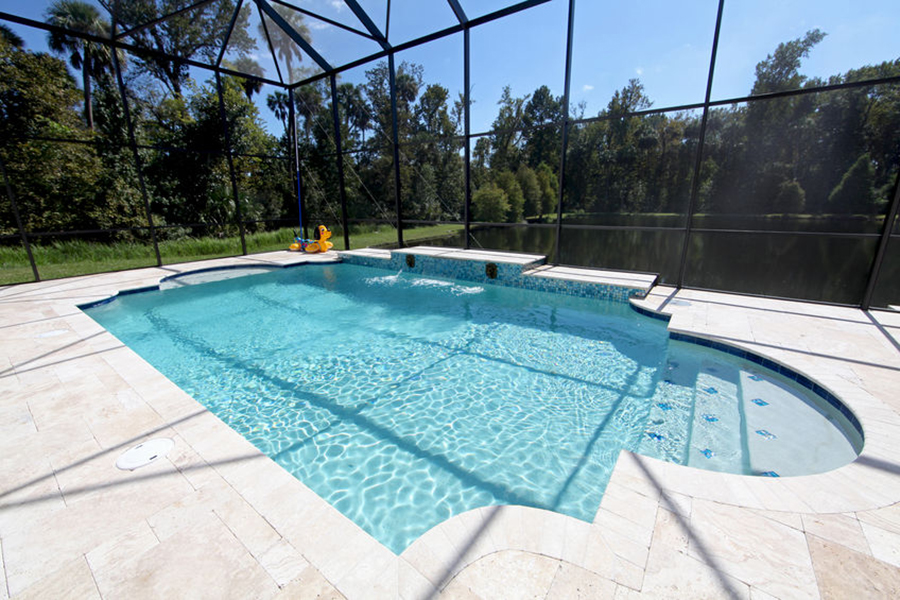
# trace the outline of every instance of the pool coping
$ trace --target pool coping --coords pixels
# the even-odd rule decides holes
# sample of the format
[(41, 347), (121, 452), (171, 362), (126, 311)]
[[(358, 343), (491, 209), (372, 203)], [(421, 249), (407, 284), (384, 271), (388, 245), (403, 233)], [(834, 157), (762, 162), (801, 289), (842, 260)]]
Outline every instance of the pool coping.
[[(128, 290), (148, 289), (166, 275), (200, 269), (254, 265), (284, 266), (337, 259), (332, 253), (312, 257), (286, 252), (105, 274), (0, 288), (0, 325), (10, 330), (9, 340), (1, 344), (0, 369), (8, 374), (0, 407), (8, 415), (22, 405), (29, 408), (0, 444), (7, 455), (21, 455), (20, 443), (43, 448), (49, 435), (70, 436), (94, 449), (85, 456), (58, 449), (49, 455), (57, 490), (48, 492), (37, 479), (19, 475), (23, 485), (4, 495), (16, 522), (0, 519), (0, 540), (7, 593), (16, 594), (53, 581), (72, 583), (71, 561), (87, 564), (78, 577), (91, 580), (100, 597), (117, 589), (104, 583), (109, 574), (124, 575), (97, 557), (127, 545), (128, 527), (107, 525), (109, 535), (78, 530), (66, 513), (108, 510), (103, 493), (83, 491), (93, 483), (124, 485), (129, 476), (108, 469), (118, 452), (144, 438), (166, 434), (176, 439), (176, 454), (155, 469), (173, 487), (168, 496), (144, 506), (139, 496), (160, 485), (136, 482), (110, 492), (132, 519), (155, 532), (160, 513), (187, 514), (185, 528), (193, 527), (181, 496), (193, 498), (224, 484), (251, 511), (243, 517), (219, 517), (275, 585), (274, 594), (317, 575), (346, 597), (420, 597), (471, 582), (485, 561), (521, 552), (577, 567), (622, 589), (640, 591), (660, 580), (653, 558), (669, 548), (660, 532), (660, 518), (688, 519), (699, 531), (730, 510), (746, 519), (765, 518), (764, 527), (784, 533), (782, 542), (769, 540), (766, 551), (797, 536), (796, 522), (809, 515), (851, 515), (866, 533), (876, 526), (862, 517), (900, 502), (900, 468), (894, 469), (900, 423), (890, 392), (898, 365), (897, 348), (888, 344), (870, 351), (882, 364), (791, 349), (798, 339), (816, 334), (810, 326), (822, 323), (866, 335), (846, 344), (851, 357), (878, 336), (874, 319), (857, 310), (654, 287), (645, 298), (631, 302), (643, 311), (669, 316), (669, 332), (700, 337), (761, 355), (811, 378), (846, 402), (862, 424), (866, 442), (858, 460), (826, 474), (776, 479), (722, 474), (672, 464), (622, 451), (593, 524), (538, 509), (512, 506), (477, 508), (433, 527), (397, 557), (261, 453), (74, 307)], [(784, 591), (809, 593), (808, 568), (788, 582), (775, 575), (699, 557), (686, 541), (682, 554), (697, 571), (723, 570), (741, 586), (778, 596)], [(76, 428), (70, 421), (49, 421), (59, 386), (89, 388), (113, 372), (117, 389), (105, 407), (112, 417), (87, 411)], [(786, 331), (734, 335), (742, 309), (790, 314), (805, 322), (798, 332)], [(271, 547), (256, 549), (254, 535), (243, 533), (248, 520), (273, 530)], [(727, 556), (733, 541), (711, 538), (705, 540), (712, 556)], [(50, 522), (58, 529), (44, 541), (46, 550), (36, 548), (37, 527), (46, 528)], [(287, 555), (295, 566), (292, 579), (278, 571)], [(133, 397), (131, 410), (113, 403), (123, 394)], [(760, 551), (741, 547), (742, 552), (767, 565)], [(87, 541), (63, 543), (60, 538), (80, 535)], [(32, 507), (28, 500), (36, 495), (43, 499)], [(47, 376), (59, 383), (48, 387)]]

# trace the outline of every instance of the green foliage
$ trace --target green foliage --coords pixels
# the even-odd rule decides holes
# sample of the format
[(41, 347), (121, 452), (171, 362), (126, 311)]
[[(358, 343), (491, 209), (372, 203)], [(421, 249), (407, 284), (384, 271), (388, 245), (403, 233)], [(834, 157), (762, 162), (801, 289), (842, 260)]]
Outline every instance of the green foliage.
[[(224, 107), (220, 107), (215, 82), (193, 83), (184, 64), (135, 53), (125, 73), (133, 121), (141, 149), (142, 172), (166, 256), (208, 256), (234, 253), (237, 214), (228, 157), (232, 155), (241, 210), (256, 249), (280, 245), (284, 240), (265, 230), (271, 220), (296, 218), (295, 182), (290, 157), (292, 142), (298, 144), (305, 216), (309, 222), (340, 223), (340, 194), (330, 87), (326, 79), (293, 90), (299, 140), (288, 138), (289, 95), (278, 90), (266, 101), (285, 128), (274, 137), (265, 131), (253, 102), (260, 86), (245, 78), (222, 77)], [(698, 184), (700, 220), (763, 222), (771, 215), (854, 214), (877, 220), (900, 167), (900, 85), (881, 85), (754, 101), (710, 110)], [(118, 89), (98, 55), (72, 41), (63, 56), (76, 68), (94, 60), (99, 66), (85, 80), (97, 88), (88, 106), (94, 109), (95, 131), (85, 125), (77, 86), (61, 60), (24, 51), (0, 40), (0, 150), (30, 230), (133, 228), (104, 238), (146, 243), (146, 215)], [(389, 64), (382, 60), (368, 70), (364, 84), (340, 82), (336, 92), (346, 198), (350, 219), (392, 222), (398, 195), (404, 220), (439, 221), (463, 219), (465, 192), (462, 135), (463, 105), (442, 85), (427, 82), (421, 66), (401, 62), (396, 71), (397, 121), (392, 120)], [(632, 224), (649, 215), (661, 215), (679, 227), (691, 193), (701, 124), (701, 111), (634, 115), (654, 105), (636, 78), (615, 92), (596, 120), (569, 126), (563, 207), (567, 215), (593, 223)], [(560, 193), (561, 125), (568, 107), (544, 85), (519, 98), (507, 86), (498, 104), (492, 132), (474, 139), (471, 156), (472, 214), (475, 221), (516, 222), (555, 214)], [(168, 22), (153, 25), (134, 35), (135, 44), (178, 55), (215, 58), (234, 0), (198, 5)], [(754, 94), (822, 84), (801, 75), (801, 62), (825, 34), (815, 30), (781, 45), (757, 66)], [(228, 46), (228, 63), (247, 73), (258, 73), (249, 55), (254, 46), (248, 31), (250, 3), (245, 3)], [(123, 30), (185, 5), (181, 0), (138, 0), (119, 4)], [(828, 79), (833, 84), (900, 76), (900, 60), (861, 67)], [(0, 194), (0, 230), (14, 232), (7, 198)], [(281, 58), (297, 76), (300, 57), (286, 41)], [(22, 140), (42, 136), (97, 142), (90, 145)], [(196, 242), (185, 241), (209, 229), (192, 224), (205, 224), (221, 234)], [(296, 21), (297, 28), (306, 27), (297, 12), (273, 5)], [(399, 181), (395, 178), (394, 126), (397, 130)], [(82, 251), (70, 247), (73, 259)]]
[(524, 199), (523, 211), (525, 216), (534, 216), (542, 214), (542, 194), (541, 185), (535, 171), (526, 165), (520, 165), (516, 173), (516, 179), (522, 192)]
[[(43, 244), (34, 244), (32, 248), (42, 279), (47, 279), (152, 266), (157, 263), (151, 244), (126, 242), (104, 244), (79, 240), (70, 240)], [(237, 236), (217, 237), (192, 237), (160, 243), (160, 251), (166, 265), (240, 253), (240, 241)], [(30, 281), (33, 277), (26, 253), (20, 245), (16, 247), (0, 246), (0, 285)], [(362, 247), (397, 244), (396, 230), (391, 226), (353, 225), (350, 232), (352, 247)], [(249, 252), (262, 252), (286, 249), (294, 240), (295, 230), (287, 227), (278, 230), (247, 234), (246, 239)], [(404, 229), (404, 239), (409, 242), (445, 237), (459, 232), (462, 227), (455, 225), (439, 225)], [(344, 249), (342, 232), (339, 227), (331, 227), (334, 234), (332, 239), (336, 249)]]
[(776, 200), (776, 212), (797, 214), (803, 212), (806, 198), (806, 194), (799, 182), (795, 180), (786, 181), (779, 182)]
[[(205, 60), (210, 64), (215, 63), (222, 43), (226, 36), (236, 5), (235, 0), (218, 0), (155, 23), (158, 18), (173, 13), (186, 6), (184, 0), (99, 0), (100, 4), (117, 14), (120, 29), (126, 30), (153, 22), (151, 26), (141, 29), (128, 37), (135, 45), (157, 51), (152, 53), (134, 55), (138, 69), (150, 75), (176, 96), (180, 96), (189, 78), (188, 65), (179, 60), (173, 60), (164, 56), (188, 57)], [(244, 2), (244, 8), (240, 13), (228, 38), (228, 47), (231, 54), (244, 57), (254, 49), (255, 45), (248, 31), (250, 5)]]
[(24, 40), (9, 27), (6, 24), (0, 23), (0, 44), (4, 43), (16, 49), (24, 49)]
[(524, 125), (524, 108), (527, 98), (516, 98), (512, 96), (510, 87), (506, 86), (499, 102), (500, 109), (492, 128), (494, 132), (489, 138), (492, 152), (490, 159), (490, 166), (492, 170), (510, 170), (515, 169), (521, 159), (522, 132), (518, 130)]
[(558, 190), (559, 188), (558, 179), (552, 169), (545, 163), (539, 163), (536, 173), (539, 185), (541, 197), (541, 203), (540, 214), (546, 214), (555, 210), (558, 199)]
[[(285, 30), (278, 26), (266, 14), (264, 18), (266, 25), (260, 22), (258, 26), (258, 39), (263, 40), (269, 39), (276, 54), (286, 64), (286, 72), (284, 76), (287, 81), (295, 81), (300, 78), (302, 71), (294, 67), (293, 62), (295, 58), (299, 63), (303, 56), (298, 45), (292, 39)], [(279, 4), (272, 4), (274, 9), (290, 27), (307, 40), (311, 39), (309, 29), (305, 26), (303, 14)], [(251, 6), (247, 6), (241, 10), (245, 14), (250, 10)]]
[[(241, 56), (231, 61), (223, 61), (224, 65), (234, 70), (261, 78), (265, 76), (265, 72), (257, 61), (247, 56)], [(261, 81), (250, 78), (240, 78), (239, 80), (249, 101), (254, 95), (259, 93), (262, 89), (263, 85)]]
[[(111, 52), (108, 46), (74, 37), (51, 30), (48, 36), (48, 44), (51, 50), (57, 53), (67, 55), (73, 68), (82, 71), (82, 82), (84, 94), (84, 108), (86, 121), (90, 129), (94, 128), (92, 105), (92, 77), (99, 77), (112, 66)], [(47, 12), (47, 21), (52, 25), (101, 37), (110, 37), (110, 25), (101, 15), (99, 10), (93, 5), (81, 0), (54, 0)]]
[[(85, 130), (76, 108), (80, 95), (63, 62), (45, 54), (32, 54), (0, 43), (0, 154), (17, 197), (21, 215), (27, 229), (37, 231), (90, 228), (93, 224), (90, 214), (97, 210), (102, 197), (98, 189), (100, 178), (100, 162), (90, 146), (75, 143), (67, 144), (20, 138), (23, 134), (33, 137), (64, 137), (76, 139), (89, 137), (90, 133)], [(0, 231), (7, 233), (14, 231), (15, 226), (5, 193), (0, 200)]]
[(472, 212), (474, 221), (483, 222), (504, 222), (510, 210), (510, 207), (506, 193), (494, 184), (488, 183), (473, 194), (472, 199)]
[(806, 81), (806, 77), (799, 73), (802, 59), (808, 56), (811, 49), (817, 44), (823, 40), (826, 34), (817, 29), (806, 32), (805, 37), (779, 44), (774, 53), (756, 65), (756, 80), (751, 91), (753, 95), (799, 88)]
[(862, 154), (843, 175), (840, 181), (828, 197), (828, 207), (832, 213), (865, 214), (870, 213), (876, 200), (875, 189), (875, 174), (871, 157), (867, 154)]
[(508, 205), (508, 211), (503, 220), (509, 222), (520, 222), (523, 216), (524, 198), (523, 192), (516, 178), (515, 174), (509, 171), (501, 171), (494, 176), (495, 183), (499, 189), (503, 190), (506, 196)]

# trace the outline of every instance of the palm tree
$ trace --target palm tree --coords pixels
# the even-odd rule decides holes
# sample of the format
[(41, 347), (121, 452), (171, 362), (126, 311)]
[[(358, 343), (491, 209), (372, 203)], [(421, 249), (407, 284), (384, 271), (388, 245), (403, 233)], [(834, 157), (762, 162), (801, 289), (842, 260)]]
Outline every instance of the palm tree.
[(267, 107), (274, 113), (276, 117), (280, 119), (286, 131), (288, 128), (289, 104), (289, 95), (280, 91), (276, 91), (267, 97)]
[(4, 24), (0, 24), (0, 38), (13, 47), (19, 49), (24, 49), (24, 40), (10, 28)]
[(322, 94), (315, 84), (303, 86), (294, 90), (294, 94), (296, 105), (296, 111), (304, 120), (303, 127), (307, 143), (309, 141), (313, 123), (313, 120), (323, 107), (323, 99)]
[[(48, 44), (51, 50), (59, 54), (68, 54), (70, 63), (74, 69), (82, 71), (83, 86), (85, 101), (85, 115), (89, 128), (94, 129), (91, 95), (91, 77), (97, 77), (110, 65), (110, 52), (108, 47), (97, 43), (70, 36), (60, 32), (52, 31), (48, 37)], [(55, 0), (48, 9), (46, 19), (49, 24), (74, 31), (102, 37), (109, 37), (110, 27), (109, 23), (103, 19), (96, 7), (80, 0)]]
[[(272, 20), (265, 16), (266, 22), (265, 30), (262, 22), (259, 26), (260, 37), (265, 38), (267, 28), (274, 52), (287, 63), (287, 82), (293, 82), (293, 69), (292, 62), (295, 55), (299, 63), (303, 58), (299, 47), (285, 31), (275, 24)], [(280, 5), (274, 5), (275, 10), (280, 14), (289, 25), (307, 41), (311, 39), (309, 31), (303, 21), (303, 14), (289, 9)]]
[(351, 83), (343, 83), (338, 87), (337, 94), (339, 103), (342, 107), (346, 117), (349, 130), (362, 134), (363, 141), (371, 118), (362, 94), (362, 88)]
[[(261, 78), (265, 76), (263, 69), (254, 59), (246, 56), (241, 56), (233, 60), (223, 62), (223, 65), (236, 71)], [(239, 78), (240, 84), (249, 100), (251, 100), (253, 95), (262, 91), (263, 83), (257, 79), (247, 78)]]

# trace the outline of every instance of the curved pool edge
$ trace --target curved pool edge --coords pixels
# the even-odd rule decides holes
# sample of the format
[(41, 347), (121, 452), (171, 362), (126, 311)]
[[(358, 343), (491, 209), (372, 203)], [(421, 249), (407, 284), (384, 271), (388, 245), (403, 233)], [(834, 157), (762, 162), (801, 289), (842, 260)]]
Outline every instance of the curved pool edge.
[(640, 315), (667, 323), (669, 339), (693, 344), (719, 351), (751, 362), (762, 368), (782, 376), (811, 392), (841, 414), (850, 427), (854, 428), (860, 439), (858, 443), (854, 440), (850, 440), (858, 456), (864, 447), (866, 437), (864, 427), (852, 409), (836, 394), (825, 385), (791, 366), (783, 363), (759, 349), (738, 341), (725, 341), (715, 336), (700, 334), (688, 329), (678, 329), (671, 324), (672, 314), (659, 309), (653, 309), (642, 306), (642, 302), (651, 294), (647, 294), (639, 297), (635, 296), (629, 299), (629, 306)]
[(181, 267), (185, 270), (160, 276), (154, 284), (145, 284), (134, 287), (124, 287), (105, 292), (99, 297), (76, 304), (77, 308), (83, 310), (110, 303), (122, 296), (159, 290), (166, 283), (197, 275), (225, 272), (234, 273), (236, 277), (246, 276), (286, 268), (298, 267), (308, 264), (340, 263), (341, 259), (336, 252), (316, 255), (295, 254), (293, 259), (278, 261), (256, 260), (246, 257), (241, 257), (242, 264), (233, 264), (233, 258), (186, 263), (179, 263), (162, 267), (141, 268), (140, 271), (152, 270), (171, 271)]
[[(773, 511), (816, 513), (854, 512), (878, 509), (900, 501), (900, 464), (894, 463), (900, 434), (900, 415), (866, 389), (854, 369), (895, 370), (900, 368), (857, 361), (859, 366), (834, 369), (834, 364), (854, 359), (839, 355), (827, 356), (816, 342), (813, 348), (794, 347), (757, 336), (745, 326), (747, 319), (736, 318), (737, 327), (728, 321), (742, 310), (781, 312), (770, 308), (757, 308), (768, 303), (787, 306), (782, 315), (793, 315), (790, 311), (803, 306), (811, 307), (808, 314), (792, 313), (795, 318), (827, 321), (831, 312), (853, 314), (862, 312), (852, 308), (807, 305), (803, 302), (744, 298), (722, 293), (664, 289), (652, 290), (645, 298), (631, 300), (631, 306), (668, 320), (668, 329), (674, 340), (688, 337), (708, 342), (709, 347), (737, 349), (732, 354), (745, 356), (764, 367), (787, 376), (794, 373), (805, 379), (796, 382), (830, 403), (839, 402), (849, 413), (863, 438), (863, 447), (855, 460), (841, 467), (819, 474), (774, 478), (721, 473), (671, 463), (622, 450), (612, 477), (621, 470), (633, 477), (651, 478), (665, 488), (677, 493), (731, 505)], [(779, 332), (777, 322), (766, 335), (789, 337), (788, 331)], [(847, 321), (870, 327), (870, 321), (851, 318)], [(737, 299), (733, 303), (721, 302), (719, 298)]]

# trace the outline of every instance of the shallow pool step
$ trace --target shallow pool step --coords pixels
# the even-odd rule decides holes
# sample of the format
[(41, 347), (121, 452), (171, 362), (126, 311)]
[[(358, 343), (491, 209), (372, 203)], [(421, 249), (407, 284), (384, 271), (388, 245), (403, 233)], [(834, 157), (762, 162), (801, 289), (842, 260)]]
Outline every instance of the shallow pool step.
[(699, 363), (695, 361), (675, 360), (670, 358), (666, 362), (658, 380), (656, 392), (653, 396), (646, 427), (638, 452), (678, 464), (686, 464), (690, 440), (691, 424), (695, 399), (695, 386), (698, 374)]
[(746, 446), (746, 435), (741, 400), (740, 369), (725, 362), (702, 361), (696, 381), (696, 392), (687, 461), (688, 465), (722, 472), (741, 472), (743, 468), (744, 453), (741, 449)]

